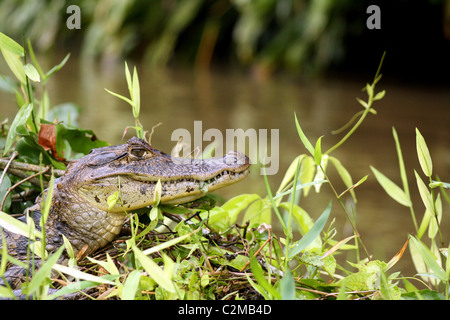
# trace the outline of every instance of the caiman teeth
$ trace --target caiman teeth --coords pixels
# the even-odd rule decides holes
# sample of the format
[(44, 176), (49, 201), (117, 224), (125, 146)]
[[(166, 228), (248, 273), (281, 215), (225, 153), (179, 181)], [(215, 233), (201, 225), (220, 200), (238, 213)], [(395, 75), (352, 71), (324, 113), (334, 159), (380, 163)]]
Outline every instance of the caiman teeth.
[[(225, 170), (207, 180), (204, 180), (196, 178), (184, 178), (173, 180), (161, 180), (162, 185), (182, 183), (183, 182), (191, 182), (193, 183), (204, 182), (209, 184), (214, 182), (226, 175), (230, 176), (231, 180), (233, 180), (242, 177), (240, 176), (244, 176), (248, 173), (248, 169), (245, 170), (240, 172), (234, 172), (229, 170)], [(157, 183), (157, 180), (144, 180), (137, 178), (136, 180), (148, 183), (155, 184)]]

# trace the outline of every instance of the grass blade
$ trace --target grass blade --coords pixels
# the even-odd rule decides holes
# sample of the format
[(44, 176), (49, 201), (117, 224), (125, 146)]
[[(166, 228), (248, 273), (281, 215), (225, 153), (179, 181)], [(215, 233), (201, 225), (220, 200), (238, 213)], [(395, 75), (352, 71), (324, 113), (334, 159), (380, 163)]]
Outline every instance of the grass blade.
[(127, 277), (126, 281), (123, 287), (122, 296), (122, 300), (134, 300), (137, 290), (139, 286), (140, 276), (141, 278), (142, 273), (137, 270), (133, 270)]
[(422, 258), (426, 266), (429, 267), (436, 277), (442, 281), (445, 282), (448, 280), (446, 274), (446, 273), (440, 265), (436, 262), (436, 258), (426, 246), (419, 240), (412, 236), (410, 238), (412, 246), (415, 248)]
[(432, 171), (432, 162), (430, 154), (427, 146), (425, 140), (418, 129), (416, 127), (416, 147), (418, 155), (419, 162), (423, 171), (426, 176), (431, 177)]
[(176, 289), (173, 282), (171, 278), (168, 274), (151, 259), (148, 257), (140, 250), (137, 247), (133, 246), (133, 251), (136, 257), (150, 277), (156, 282), (164, 289), (172, 293), (176, 293)]
[(403, 190), (399, 187), (391, 180), (388, 178), (374, 167), (370, 165), (370, 167), (376, 178), (379, 183), (390, 197), (399, 203), (407, 207), (411, 207), (411, 202), (409, 198)]
[(320, 235), (320, 233), (324, 227), (327, 220), (331, 211), (331, 201), (328, 206), (317, 220), (311, 229), (298, 241), (289, 249), (288, 258), (292, 258), (306, 248), (310, 243), (316, 239), (316, 237)]
[(315, 154), (315, 150), (313, 146), (309, 141), (308, 139), (304, 133), (298, 121), (296, 114), (294, 113), (295, 118), (295, 122), (298, 134), (302, 142), (311, 155), (314, 156)]

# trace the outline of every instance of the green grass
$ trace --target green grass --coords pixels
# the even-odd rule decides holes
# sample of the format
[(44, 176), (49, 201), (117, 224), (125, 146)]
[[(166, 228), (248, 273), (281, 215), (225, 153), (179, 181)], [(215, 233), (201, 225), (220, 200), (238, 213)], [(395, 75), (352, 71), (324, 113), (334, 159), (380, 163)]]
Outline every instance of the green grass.
[[(372, 83), (363, 87), (368, 100), (357, 99), (362, 108), (342, 129), (345, 133), (340, 141), (323, 153), (322, 149), (326, 142), (321, 137), (313, 145), (295, 114), (291, 120), (307, 153), (298, 155), (292, 162), (277, 189), (271, 187), (265, 174), (260, 181), (266, 185), (266, 194), (240, 194), (220, 205), (204, 206), (175, 206), (161, 205), (136, 212), (129, 212), (126, 233), (90, 257), (78, 261), (67, 240), (64, 246), (70, 258), (66, 265), (57, 261), (64, 247), (53, 253), (45, 253), (45, 237), (42, 232), (36, 232), (31, 219), (25, 224), (11, 218), (9, 214), (23, 208), (5, 200), (0, 217), (1, 226), (36, 239), (28, 258), (32, 260), (32, 252), (43, 257), (41, 268), (35, 270), (21, 289), (30, 299), (54, 299), (79, 292), (78, 299), (231, 299), (387, 299), (448, 299), (450, 267), (448, 248), (440, 227), (444, 221), (443, 208), (449, 204), (448, 185), (433, 174), (432, 159), (423, 136), (416, 129), (417, 147), (420, 169), (416, 174), (416, 183), (426, 210), (420, 219), (413, 207), (399, 140), (394, 128), (393, 135), (398, 155), (402, 186), (398, 186), (376, 168), (371, 167), (372, 173), (389, 196), (399, 204), (409, 208), (417, 232), (405, 240), (405, 246), (389, 261), (373, 260), (361, 237), (352, 212), (343, 203), (344, 196), (356, 199), (358, 186), (366, 181), (367, 175), (356, 181), (333, 152), (344, 143), (351, 143), (351, 137), (370, 114), (376, 114), (374, 103), (385, 96), (385, 91), (376, 92), (376, 86), (381, 78), (380, 65)], [(8, 82), (20, 108), (12, 124), (4, 124), (3, 154), (12, 158), (12, 151), (19, 150), (16, 160), (55, 169), (53, 174), (37, 168), (40, 180), (34, 183), (9, 173), (1, 175), (0, 196), (5, 199), (27, 190), (41, 191), (45, 187), (53, 187), (53, 176), (65, 168), (58, 155), (76, 157), (107, 142), (96, 140), (94, 132), (67, 125), (55, 125), (56, 144), (48, 152), (39, 144), (38, 138), (42, 127), (49, 124), (48, 111), (58, 107), (52, 105), (44, 87), (52, 72), (43, 72), (33, 55), (30, 42), (27, 50), (0, 32), (0, 48), (18, 80)], [(131, 98), (120, 97), (132, 106), (137, 135), (144, 136), (145, 131), (139, 120), (139, 83), (136, 70), (131, 75), (126, 65), (126, 78)], [(310, 215), (301, 206), (301, 194), (313, 197), (310, 193), (312, 187), (318, 192), (324, 188), (330, 188), (335, 196), (325, 205), (318, 205)], [(407, 247), (418, 275), (407, 277), (390, 269), (401, 259)], [(353, 235), (343, 238), (333, 226), (334, 218), (344, 213), (353, 229)], [(21, 264), (8, 255), (4, 244), (1, 252), (0, 277), (4, 274), (8, 264)], [(336, 190), (336, 182), (329, 179), (329, 170), (336, 170), (347, 189)], [(350, 250), (354, 260), (339, 264), (336, 256)], [(9, 286), (0, 286), (0, 296), (15, 298)], [(278, 234), (271, 227), (276, 224), (282, 227)], [(32, 56), (30, 65), (24, 60), (28, 53)], [(66, 60), (51, 70), (58, 71)], [(120, 201), (119, 194), (108, 201)], [(41, 227), (46, 224), (44, 211)], [(22, 171), (31, 176), (30, 169)], [(426, 184), (419, 173), (426, 177)]]

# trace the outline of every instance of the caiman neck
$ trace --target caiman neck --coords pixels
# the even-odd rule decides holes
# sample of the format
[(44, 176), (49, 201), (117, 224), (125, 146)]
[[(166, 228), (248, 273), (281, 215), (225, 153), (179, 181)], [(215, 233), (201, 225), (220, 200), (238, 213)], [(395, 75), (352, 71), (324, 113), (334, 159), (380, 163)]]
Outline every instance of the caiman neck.
[(52, 205), (49, 214), (46, 225), (47, 250), (51, 251), (55, 250), (63, 244), (62, 234), (69, 240), (76, 255), (81, 251), (83, 256), (88, 255), (110, 242), (119, 234), (126, 217), (125, 212), (121, 213), (109, 213), (92, 206), (85, 202), (76, 192), (72, 192), (66, 189), (62, 192), (55, 187), (52, 201)]

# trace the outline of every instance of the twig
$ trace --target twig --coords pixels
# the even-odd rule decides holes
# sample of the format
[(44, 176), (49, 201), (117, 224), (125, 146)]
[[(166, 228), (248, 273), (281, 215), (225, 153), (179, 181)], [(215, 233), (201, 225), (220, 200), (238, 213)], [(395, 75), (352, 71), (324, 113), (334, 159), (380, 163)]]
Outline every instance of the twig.
[[(267, 244), (272, 239), (271, 235), (270, 228), (268, 228), (268, 238), (259, 249), (255, 252), (254, 256), (256, 259), (256, 257), (260, 252)], [(240, 271), (243, 272), (247, 267), (250, 263), (250, 259)]]
[[(2, 169), (6, 167), (11, 162), (10, 168), (25, 171), (29, 171), (38, 172), (42, 171), (45, 167), (44, 167), (37, 165), (26, 163), (16, 161), (12, 162), (11, 161), (14, 157), (14, 152), (13, 155), (10, 159), (0, 159), (0, 169)], [(63, 175), (65, 170), (61, 170), (55, 169), (53, 171), (55, 177), (58, 177)]]
[(46, 167), (43, 171), (39, 172), (36, 173), (18, 182), (8, 189), (2, 201), (0, 206), (0, 210), (3, 210), (4, 203), (7, 197), (12, 190), (21, 184), (41, 174), (43, 174), (49, 170), (50, 168), (51, 167)]
[(8, 169), (11, 164), (13, 159), (18, 156), (18, 152), (16, 151), (14, 151), (11, 157), (7, 162), (4, 168), (4, 170), (0, 179), (0, 186), (2, 185), (4, 178), (5, 175)]

